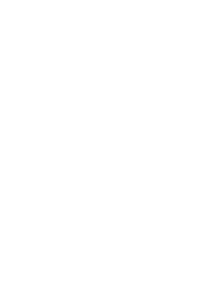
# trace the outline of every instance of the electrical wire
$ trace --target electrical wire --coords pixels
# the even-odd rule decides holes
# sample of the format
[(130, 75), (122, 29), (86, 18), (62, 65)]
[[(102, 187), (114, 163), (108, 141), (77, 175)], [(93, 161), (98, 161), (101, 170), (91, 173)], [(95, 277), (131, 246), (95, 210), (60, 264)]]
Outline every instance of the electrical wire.
[[(130, 104), (129, 106), (129, 104), (113, 103), (100, 102), (90, 101), (86, 99), (88, 103), (89, 102), (91, 105), (92, 103), (95, 104), (107, 105), (116, 106), (126, 106), (141, 107), (145, 107), (145, 105), (134, 105)], [(61, 97), (62, 99), (62, 95), (53, 93), (50, 94), (58, 97)]]
[(61, 89), (65, 89), (81, 91), (96, 92), (117, 92), (124, 91), (135, 90), (137, 91), (141, 89), (144, 89), (149, 88), (154, 86), (152, 85), (146, 85), (148, 86), (140, 87), (127, 88), (117, 89), (87, 89), (77, 88), (67, 87), (51, 86), (53, 88)]
[(89, 158), (100, 158), (100, 156), (77, 156), (69, 155), (65, 155), (66, 157), (77, 158), (82, 158), (80, 159), (84, 158), (82, 159)]
[(198, 89), (204, 87), (209, 84), (214, 82), (219, 81), (219, 80), (224, 78), (224, 76), (220, 77), (218, 77), (211, 80), (212, 81), (206, 82), (206, 83), (195, 87), (189, 88), (188, 87), (188, 91), (190, 91)]

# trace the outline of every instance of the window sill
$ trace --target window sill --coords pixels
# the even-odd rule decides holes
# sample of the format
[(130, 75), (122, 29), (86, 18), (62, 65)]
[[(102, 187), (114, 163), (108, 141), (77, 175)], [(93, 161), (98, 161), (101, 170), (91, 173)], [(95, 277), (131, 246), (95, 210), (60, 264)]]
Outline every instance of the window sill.
[(167, 161), (167, 155), (170, 151), (170, 147), (168, 143), (167, 145), (161, 145), (153, 149), (153, 151), (158, 159), (159, 159), (159, 163), (162, 163)]

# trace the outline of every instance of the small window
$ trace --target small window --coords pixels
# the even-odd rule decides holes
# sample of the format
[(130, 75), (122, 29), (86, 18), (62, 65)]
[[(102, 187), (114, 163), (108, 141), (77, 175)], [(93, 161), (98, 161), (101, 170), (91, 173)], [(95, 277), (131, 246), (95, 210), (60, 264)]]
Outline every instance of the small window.
[(34, 180), (33, 177), (31, 181), (30, 196), (30, 211), (29, 224), (29, 228), (28, 245), (28, 268), (30, 268), (32, 264), (32, 248), (33, 230), (33, 206), (34, 188)]
[(137, 147), (136, 138), (134, 142), (132, 142), (131, 149), (131, 171), (133, 172), (137, 171)]
[(150, 210), (146, 209), (146, 256), (145, 260), (146, 266), (150, 267)]
[(100, 189), (100, 204), (103, 205), (107, 205), (106, 194), (106, 189)]
[(128, 111), (125, 111), (124, 122), (124, 149), (123, 147), (124, 155), (124, 173), (129, 173), (130, 171), (129, 165), (130, 153), (130, 123), (131, 119), (130, 115)]
[(171, 204), (171, 273), (179, 277), (179, 231), (178, 212), (178, 201), (173, 201), (172, 199)]
[(12, 185), (11, 202), (11, 206), (10, 225), (10, 235), (9, 254), (9, 291), (8, 293), (10, 297), (13, 292), (14, 284), (14, 282), (15, 264), (16, 248), (16, 223), (17, 203), (17, 190), (18, 180), (16, 174), (12, 179)]
[(78, 207), (79, 205), (79, 195), (77, 194), (72, 194), (72, 206), (74, 207)]
[(127, 199), (126, 202), (126, 226), (125, 241), (125, 261), (127, 265), (128, 263), (128, 251), (129, 235), (129, 199)]
[(224, 209), (224, 160), (224, 145), (217, 145), (216, 148), (216, 195), (215, 214), (215, 230), (218, 232), (223, 232), (224, 230), (224, 213), (223, 215)]
[(167, 102), (163, 102), (153, 109), (153, 148), (155, 148), (161, 145), (167, 145), (168, 143), (168, 104)]

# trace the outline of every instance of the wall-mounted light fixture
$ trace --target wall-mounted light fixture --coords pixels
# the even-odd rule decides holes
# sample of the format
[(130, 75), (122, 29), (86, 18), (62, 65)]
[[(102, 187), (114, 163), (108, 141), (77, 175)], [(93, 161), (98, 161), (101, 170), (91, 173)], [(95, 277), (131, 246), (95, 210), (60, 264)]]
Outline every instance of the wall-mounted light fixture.
[(58, 35), (53, 29), (54, 23), (50, 23), (46, 25), (46, 30), (38, 36), (39, 43), (42, 49), (42, 61), (41, 63), (44, 67), (44, 73), (40, 70), (36, 70), (35, 72), (31, 72), (30, 69), (24, 67), (18, 66), (13, 66), (11, 69), (11, 76), (12, 88), (17, 85), (23, 82), (26, 84), (31, 81), (42, 83), (46, 82), (50, 77), (52, 68), (57, 64), (56, 59), (57, 47), (60, 43), (62, 36)]
[(111, 153), (107, 152), (105, 157), (103, 158), (105, 165), (105, 170), (107, 171), (107, 175), (109, 176), (111, 181), (113, 181), (114, 176), (117, 180), (116, 183), (112, 183), (115, 185), (117, 184), (118, 180), (122, 178), (123, 174), (123, 170), (122, 168), (118, 170), (116, 171), (118, 172), (113, 172), (111, 169), (111, 162), (112, 162), (114, 158), (110, 156), (110, 154)]

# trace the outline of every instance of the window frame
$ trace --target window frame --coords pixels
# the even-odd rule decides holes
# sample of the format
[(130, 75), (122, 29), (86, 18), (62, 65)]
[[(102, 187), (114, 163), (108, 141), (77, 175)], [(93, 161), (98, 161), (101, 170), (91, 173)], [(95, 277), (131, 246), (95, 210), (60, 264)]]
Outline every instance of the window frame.
[(179, 277), (179, 212), (178, 214), (179, 208), (179, 202), (175, 200), (171, 200), (171, 212), (170, 219), (171, 233), (170, 237), (171, 237), (170, 243), (171, 257), (171, 274), (177, 277)]
[(153, 109), (153, 149), (154, 149), (162, 145), (168, 145), (168, 103), (170, 102), (162, 102), (154, 108)]
[(148, 209), (146, 209), (146, 234), (145, 251), (145, 263), (148, 268), (150, 268), (150, 235), (151, 237), (150, 231), (151, 217), (150, 210)]
[(224, 144), (220, 145), (217, 145), (216, 148), (216, 187), (215, 191), (216, 195), (215, 202), (215, 228), (216, 232), (224, 232), (224, 180), (223, 182), (224, 176)]

